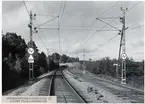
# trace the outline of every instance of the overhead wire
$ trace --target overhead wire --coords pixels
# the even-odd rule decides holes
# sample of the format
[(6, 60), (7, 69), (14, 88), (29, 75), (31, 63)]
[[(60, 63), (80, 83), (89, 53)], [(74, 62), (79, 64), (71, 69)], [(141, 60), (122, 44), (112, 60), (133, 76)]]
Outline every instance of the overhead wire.
[[(79, 53), (83, 47), (88, 41), (92, 39), (94, 35), (97, 35), (95, 34), (101, 31), (95, 31), (95, 33), (93, 34), (84, 42), (79, 50)], [(104, 25), (101, 29), (105, 28), (105, 27), (109, 25), (106, 25), (108, 24)], [(117, 19), (114, 19), (110, 22), (108, 23), (111, 23), (113, 22)]]
[(58, 39), (59, 49), (60, 53), (61, 51), (60, 39), (59, 26), (59, 19), (61, 11), (62, 5), (62, 1), (60, 7), (58, 14), (58, 30), (57, 28), (58, 34)]
[[(59, 22), (59, 18), (58, 18), (58, 32), (59, 44), (59, 50), (61, 53), (61, 49), (60, 36), (60, 31), (59, 31), (61, 23), (63, 16), (66, 5), (66, 0), (64, 4), (64, 5), (61, 16), (60, 21)], [(61, 10), (62, 4), (61, 2), (60, 10), (58, 14), (59, 15), (57, 16), (60, 17), (60, 15)]]
[(28, 14), (30, 17), (30, 14), (26, 5), (25, 1), (22, 1)]
[(127, 31), (127, 32), (132, 30), (137, 29), (143, 27), (144, 27), (144, 25), (141, 25), (134, 27), (128, 30)]
[[(90, 51), (92, 52), (97, 50), (102, 47), (106, 44), (112, 40), (116, 37), (118, 36), (118, 34), (112, 37), (100, 46), (99, 47), (92, 50)], [(144, 26), (145, 25), (142, 25), (132, 28), (129, 30), (127, 31), (131, 31), (131, 30), (139, 28)]]
[[(84, 44), (86, 44), (91, 38), (92, 40), (92, 38), (97, 32), (96, 30), (95, 34), (91, 35), (91, 37), (80, 47), (84, 46)], [(137, 3), (133, 5), (133, 6), (128, 9), (128, 12), (140, 3), (140, 2)], [(116, 20), (118, 18), (114, 19), (110, 22), (109, 23), (109, 24)], [(103, 28), (107, 26), (106, 24), (104, 27), (103, 25)], [(123, 13), (120, 15), (121, 16)], [(81, 49), (83, 48), (79, 48)]]
[[(86, 38), (87, 39), (90, 34), (91, 31), (94, 26), (94, 25), (96, 21), (96, 18), (95, 21), (93, 23), (92, 27), (91, 27), (89, 32), (87, 36), (87, 38), (86, 37), (84, 38), (79, 50), (78, 51), (84, 46), (85, 42)], [(97, 18), (99, 18), (106, 13), (108, 13), (113, 7), (119, 3), (119, 1), (117, 2), (113, 5), (107, 9), (107, 10), (100, 14)], [(77, 50), (76, 49), (76, 51), (77, 51)]]
[[(26, 5), (25, 1), (22, 1), (25, 8), (28, 15), (29, 17), (30, 15), (30, 14)], [(30, 38), (28, 37), (30, 36), (26, 37), (26, 41), (28, 39), (28, 41), (30, 40), (28, 38)]]
[[(93, 51), (94, 51), (102, 47), (106, 44), (112, 40), (117, 36), (118, 36), (118, 34), (112, 37), (100, 46), (99, 47), (92, 50)], [(134, 27), (129, 30), (126, 31), (129, 31), (139, 28), (143, 27), (145, 25), (142, 25)], [(137, 5), (135, 4), (133, 7), (135, 7)], [(138, 2), (137, 4), (139, 4)], [(131, 9), (132, 9), (132, 8), (131, 7)]]
[(58, 16), (60, 16), (62, 5), (63, 3), (61, 1), (60, 10), (59, 8)]
[(50, 22), (55, 19), (59, 17), (57, 16), (45, 22), (44, 23), (37, 26), (35, 27), (37, 28), (49, 22)]
[[(110, 39), (102, 45), (101, 46), (101, 47), (108, 43), (110, 41), (118, 35), (115, 35), (114, 37)], [(134, 5), (129, 9), (128, 8), (128, 12), (130, 10), (140, 3), (139, 1), (138, 3), (137, 3)], [(27, 7), (24, 1), (23, 2), (29, 16), (29, 12)], [(142, 27), (144, 26), (136, 26), (138, 27), (131, 28), (131, 30)], [(40, 39), (44, 45), (45, 47), (45, 45), (40, 36), (38, 32), (38, 35)], [(63, 11), (64, 13), (65, 6), (64, 4), (64, 8)], [(59, 23), (59, 27), (61, 22), (57, 22)], [(63, 17), (63, 12), (62, 15)], [(94, 22), (93, 24), (95, 24)], [(128, 31), (130, 31), (129, 29)], [(96, 49), (98, 49), (97, 47)], [(65, 3), (66, 5), (66, 2)], [(59, 12), (59, 14), (60, 14), (60, 13)], [(102, 12), (102, 14), (103, 14), (103, 13)], [(62, 21), (62, 18), (61, 19)], [(95, 20), (96, 22), (96, 19)], [(58, 21), (59, 21), (59, 20), (58, 19)], [(93, 36), (93, 35), (92, 34), (92, 36)]]
[[(62, 28), (58, 30), (60, 31), (75, 31), (73, 30), (78, 31), (90, 31), (88, 30), (84, 29), (86, 30), (80, 29), (72, 29)], [(55, 30), (54, 31), (57, 30), (59, 29), (57, 28), (47, 28), (43, 27), (45, 28), (41, 27), (43, 28), (37, 28), (40, 29), (44, 29), (53, 30), (51, 31)], [(94, 31), (119, 31), (117, 30), (111, 30), (105, 29), (107, 30), (91, 30)]]
[[(30, 17), (30, 14), (28, 10), (27, 5), (26, 6), (25, 1), (23, 1), (23, 3), (28, 14)], [(46, 46), (41, 38), (39, 33), (36, 34), (40, 37), (39, 38), (43, 44), (46, 49)], [(32, 25), (35, 27), (34, 22)]]
[[(66, 1), (65, 0), (64, 7), (63, 7), (63, 11), (62, 11), (61, 18), (60, 18), (59, 25), (58, 25), (58, 28), (60, 28), (60, 26), (62, 21), (63, 15), (64, 14), (64, 11), (66, 6)], [(59, 12), (60, 13), (60, 12)], [(60, 15), (60, 14), (59, 15)]]
[(99, 47), (92, 50), (93, 51), (97, 50), (105, 45), (116, 37), (118, 36), (118, 34), (112, 37), (100, 46)]

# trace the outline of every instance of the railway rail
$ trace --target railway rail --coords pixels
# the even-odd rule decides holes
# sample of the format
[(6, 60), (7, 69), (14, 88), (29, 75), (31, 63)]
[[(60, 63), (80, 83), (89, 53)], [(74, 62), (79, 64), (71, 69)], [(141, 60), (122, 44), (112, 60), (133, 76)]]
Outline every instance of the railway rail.
[(47, 79), (47, 80), (41, 88), (39, 94), (39, 96), (50, 96), (51, 94), (51, 88), (53, 79), (56, 72), (56, 70), (53, 74), (48, 76)]
[(39, 96), (57, 96), (57, 102), (60, 103), (87, 103), (87, 102), (78, 92), (65, 77), (63, 74), (62, 69), (63, 71), (62, 67), (61, 69), (57, 69), (52, 75), (48, 76), (48, 81), (44, 84), (40, 90)]
[[(76, 90), (75, 86), (71, 84), (71, 82), (67, 79), (63, 73), (63, 68), (60, 68), (55, 71), (54, 72), (52, 75), (48, 76), (48, 79), (44, 84), (40, 90), (39, 95), (40, 96), (57, 96), (57, 102), (60, 103), (88, 103), (88, 101), (85, 97), (81, 92), (81, 91)], [(134, 89), (124, 86), (123, 86), (109, 82), (104, 81), (100, 79), (96, 79), (91, 77), (87, 75), (83, 76), (82, 75), (81, 73), (73, 73), (75, 72), (68, 70), (75, 76), (81, 77), (85, 79), (87, 80), (85, 81), (92, 82), (98, 86), (110, 92), (115, 95), (124, 99), (128, 99), (131, 103), (140, 103), (144, 102), (143, 95), (144, 97), (144, 93), (142, 91)], [(119, 90), (115, 88), (121, 88)], [(120, 90), (123, 89), (125, 89), (125, 92), (124, 90)]]
[(143, 103), (144, 101), (144, 91), (142, 91), (138, 89), (130, 87), (123, 85), (122, 85), (108, 81), (96, 78), (96, 77), (89, 76), (89, 75), (76, 72), (75, 73), (73, 69), (73, 71), (71, 70), (67, 70), (75, 76), (80, 77), (84, 79), (89, 82), (91, 82), (100, 87), (110, 92), (115, 95), (124, 99), (128, 99), (131, 103)]

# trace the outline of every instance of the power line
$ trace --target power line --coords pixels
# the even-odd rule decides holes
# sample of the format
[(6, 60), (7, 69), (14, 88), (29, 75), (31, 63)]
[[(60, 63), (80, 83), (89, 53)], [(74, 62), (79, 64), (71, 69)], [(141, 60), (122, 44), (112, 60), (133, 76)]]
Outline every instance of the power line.
[(141, 26), (134, 27), (128, 30), (129, 31), (136, 29), (143, 27), (145, 26), (143, 25), (139, 25)]
[[(40, 35), (37, 31), (37, 34), (39, 38), (43, 44), (45, 48), (47, 48), (42, 39), (40, 36)], [(32, 25), (35, 27), (35, 26), (34, 22)]]
[[(45, 48), (47, 48), (42, 39), (40, 36), (40, 35), (37, 31), (37, 34), (39, 38), (43, 44)], [(35, 27), (35, 26), (34, 22), (32, 25)]]
[[(59, 26), (59, 17), (58, 20), (58, 30), (57, 28), (58, 32), (58, 41), (59, 47), (59, 51), (61, 51), (60, 39)], [(62, 1), (60, 7), (58, 14), (58, 16), (60, 16), (62, 5)]]
[(62, 5), (62, 1), (60, 7), (58, 14), (59, 17), (61, 11)]
[[(86, 30), (80, 29), (72, 29), (62, 28), (58, 30), (63, 31), (75, 31), (73, 30), (78, 31), (91, 31), (89, 30), (88, 30), (84, 29)], [(39, 29), (43, 29), (54, 30), (54, 31), (59, 29), (57, 28), (47, 28), (44, 27), (40, 28), (36, 28)], [(91, 30), (94, 31), (119, 31), (117, 30), (107, 30), (109, 29), (103, 30), (104, 29), (100, 30), (102, 29), (98, 30)]]
[(58, 29), (58, 33), (59, 45), (59, 51), (61, 51), (61, 47), (60, 40), (60, 32), (59, 34), (60, 31)]
[(42, 24), (39, 25), (35, 28), (37, 28), (49, 22), (50, 22), (55, 19), (59, 17), (59, 16), (53, 18), (52, 19), (47, 21)]
[[(84, 43), (82, 45), (80, 49), (81, 50), (85, 43), (86, 44), (91, 38), (92, 40), (92, 38), (97, 32), (96, 30), (95, 34), (91, 35), (91, 37)], [(128, 12), (140, 3), (140, 2), (137, 3), (133, 5), (133, 6), (128, 9)], [(117, 19), (117, 18), (113, 20), (112, 20), (109, 24)], [(104, 27), (103, 25), (103, 28), (107, 26), (106, 24)], [(120, 15), (121, 16), (123, 13)]]
[[(23, 3), (28, 14), (29, 15), (30, 15), (27, 7), (25, 3), (25, 1), (23, 1)], [(46, 46), (41, 38), (39, 33), (36, 34), (40, 37), (39, 38), (45, 47), (46, 49)], [(32, 25), (35, 27), (34, 22)]]
[(47, 49), (47, 48), (42, 39), (43, 38), (41, 38), (39, 33), (36, 34), (40, 37), (39, 38), (43, 44), (46, 49)]
[(65, 1), (63, 9), (60, 20), (58, 26), (59, 29), (60, 27), (60, 26), (62, 19), (64, 12), (66, 5), (66, 1)]
[(30, 14), (27, 7), (25, 3), (25, 1), (22, 1), (28, 14), (29, 16)]
[(112, 40), (117, 36), (118, 36), (118, 34), (112, 37), (104, 43), (99, 47), (92, 50), (93, 51), (97, 50), (102, 47), (106, 44)]
[(142, 2), (140, 1), (136, 3), (134, 5), (128, 9), (129, 12), (131, 9), (132, 9), (140, 3)]
[[(119, 29), (114, 26), (113, 26), (110, 24), (106, 22), (101, 20), (102, 19), (96, 18), (98, 20), (110, 26), (111, 27), (116, 29), (117, 30), (121, 30)], [(119, 17), (115, 18), (116, 19)]]
[[(100, 17), (111, 10), (111, 8), (112, 8), (119, 3), (119, 1), (117, 2), (112, 6), (105, 11), (97, 17), (98, 19)], [(88, 37), (89, 36), (92, 29), (93, 28), (96, 21), (96, 18), (95, 20), (93, 23), (92, 27), (91, 27), (89, 32), (87, 36)], [(86, 38), (84, 38), (79, 50), (82, 48), (85, 43)]]
[(35, 14), (38, 16), (45, 16), (56, 17), (55, 15), (47, 14)]
[(119, 3), (119, 1), (117, 1), (117, 2), (105, 11), (96, 18), (99, 18), (100, 17), (111, 10), (113, 7)]
[[(94, 35), (97, 35), (95, 34), (101, 31), (95, 31), (95, 33), (90, 36), (82, 45), (80, 49), (81, 50), (86, 43), (93, 38)], [(108, 24), (104, 25), (101, 29), (105, 28), (107, 25)], [(111, 23), (117, 19), (115, 19), (110, 22), (108, 23)]]
[[(26, 5), (25, 1), (22, 1), (26, 10), (26, 11), (28, 14), (29, 17), (30, 15), (30, 14)], [(28, 40), (30, 40), (28, 38), (30, 37), (25, 38)]]
[[(93, 26), (88, 26), (90, 25), (86, 26), (88, 25), (82, 26), (77, 25), (79, 26), (75, 25), (77, 26), (74, 25), (61, 25), (61, 27), (70, 27), (74, 28), (72, 27), (76, 28), (74, 27), (82, 28), (86, 28), (91, 27)], [(57, 25), (46, 25), (49, 26), (59, 26)], [(95, 26), (94, 25), (94, 27), (95, 27)]]
[[(60, 22), (58, 17), (58, 32), (59, 44), (59, 49), (61, 53), (61, 49), (60, 36), (60, 31), (59, 31), (61, 23), (63, 16), (66, 4), (66, 1), (65, 1), (63, 9), (60, 20)], [(59, 17), (62, 5), (61, 3), (60, 10), (58, 16)]]
[(61, 51), (60, 39), (59, 26), (59, 17), (58, 20), (58, 30), (57, 28), (58, 32), (58, 41), (59, 47), (59, 51)]

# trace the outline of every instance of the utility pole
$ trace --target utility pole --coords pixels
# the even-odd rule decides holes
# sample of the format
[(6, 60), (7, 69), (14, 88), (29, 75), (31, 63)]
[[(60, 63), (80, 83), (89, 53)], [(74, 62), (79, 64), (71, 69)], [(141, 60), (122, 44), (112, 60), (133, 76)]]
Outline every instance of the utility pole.
[[(33, 49), (33, 36), (32, 35), (33, 35), (33, 21), (35, 18), (34, 17), (36, 16), (35, 13), (33, 17), (32, 11), (30, 11), (30, 15), (29, 16), (30, 16), (30, 23), (28, 25), (29, 28), (30, 28), (30, 42), (29, 42), (29, 46), (28, 47), (29, 47), (28, 52), (30, 56), (29, 56), (29, 58), (28, 58), (28, 63), (29, 63), (29, 80), (34, 80), (34, 69), (33, 68), (34, 68), (33, 62), (34, 63), (34, 58), (33, 58), (34, 49)], [(35, 31), (36, 33), (37, 31)], [(36, 30), (36, 29), (35, 29)]]
[(83, 72), (84, 74), (86, 70), (85, 59), (85, 48), (84, 50), (83, 57), (84, 63), (83, 61), (84, 67)]
[(49, 50), (50, 49), (46, 48), (47, 52), (48, 57), (49, 55)]
[[(123, 13), (123, 17), (120, 17), (120, 21), (122, 24), (121, 38), (121, 42), (120, 46), (122, 47), (120, 47), (119, 58), (121, 55), (121, 60), (122, 58), (121, 63), (122, 68), (120, 69), (122, 69), (121, 72), (121, 84), (126, 84), (126, 60), (127, 54), (126, 56), (126, 51), (125, 42), (126, 44), (125, 37), (125, 31), (127, 28), (125, 26), (125, 14), (128, 9), (126, 8), (127, 9), (123, 9), (121, 6), (121, 10)], [(120, 56), (121, 50), (122, 48), (122, 53)]]
[(49, 56), (49, 50), (50, 49), (46, 48), (47, 52), (47, 56), (46, 57), (48, 68), (49, 68), (50, 57)]
[(85, 48), (84, 50), (83, 56), (84, 64), (85, 66)]
[(118, 69), (119, 65), (120, 64), (116, 63), (112, 65), (116, 67), (116, 77), (118, 80), (118, 71), (119, 67)]

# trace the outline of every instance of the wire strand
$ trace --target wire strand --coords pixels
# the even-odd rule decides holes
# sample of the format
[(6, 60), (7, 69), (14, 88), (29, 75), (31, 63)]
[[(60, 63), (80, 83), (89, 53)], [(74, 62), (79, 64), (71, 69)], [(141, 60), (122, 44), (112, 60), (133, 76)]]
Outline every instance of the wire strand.
[(99, 47), (92, 50), (93, 51), (97, 50), (102, 47), (106, 44), (112, 40), (116, 37), (118, 36), (118, 34), (112, 37), (104, 43)]
[(58, 26), (59, 29), (60, 27), (60, 26), (62, 19), (64, 12), (66, 5), (66, 1), (65, 1), (63, 9), (60, 20)]
[[(81, 50), (84, 45), (85, 44), (90, 40), (91, 40), (93, 36), (98, 32), (95, 32), (95, 34), (91, 35), (91, 37), (84, 43), (83, 44), (80, 49)], [(128, 12), (140, 3), (141, 2), (139, 2), (135, 4), (128, 9)], [(116, 20), (118, 18), (115, 19), (110, 22), (108, 23), (110, 23)], [(107, 26), (105, 24), (105, 26), (103, 28)], [(123, 13), (120, 15), (121, 16)]]
[(53, 18), (52, 19), (47, 21), (42, 24), (38, 25), (36, 28), (40, 27), (40, 26), (44, 25), (49, 22), (50, 22), (55, 19), (59, 17), (58, 16)]
[[(117, 2), (112, 6), (105, 11), (97, 17), (98, 19), (100, 17), (111, 10), (113, 7), (119, 3), (119, 1)], [(94, 21), (92, 26), (87, 36), (88, 37), (89, 36), (91, 31), (94, 26), (95, 22), (96, 22), (96, 18), (95, 20), (95, 21)], [(85, 37), (81, 45), (79, 50), (83, 47), (86, 42), (85, 43), (86, 38)], [(96, 33), (95, 32), (95, 34), (96, 34)], [(76, 51), (77, 51), (77, 50), (76, 49)]]
[[(39, 38), (43, 44), (45, 48), (47, 48), (42, 39), (41, 38), (39, 33), (36, 34), (40, 37)], [(25, 1), (23, 1), (23, 3), (28, 14), (30, 16), (27, 6), (25, 3)], [(35, 27), (34, 22), (32, 25)]]
[(30, 14), (26, 5), (25, 1), (22, 1), (28, 14), (30, 17)]
[(136, 29), (143, 27), (145, 26), (143, 25), (139, 25), (141, 26), (137, 26), (132, 28), (126, 31), (130, 31)]

